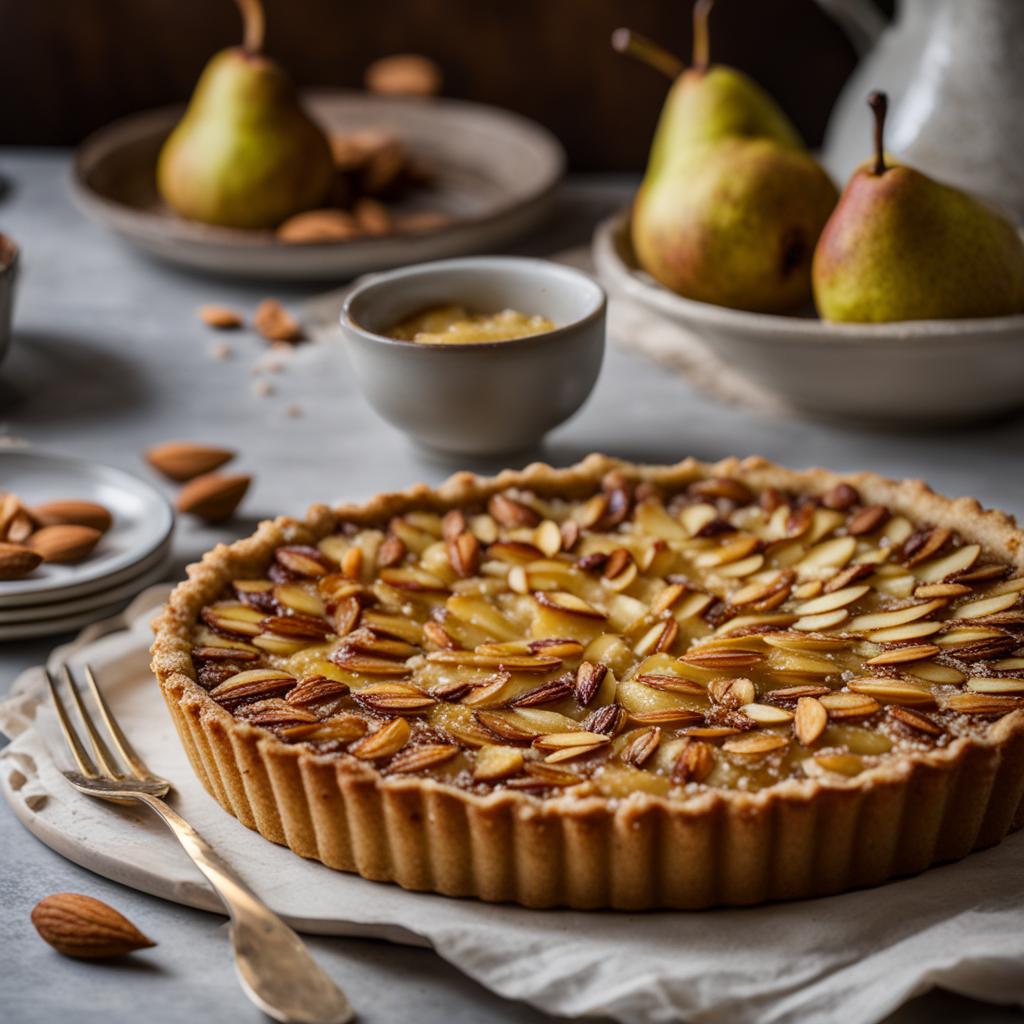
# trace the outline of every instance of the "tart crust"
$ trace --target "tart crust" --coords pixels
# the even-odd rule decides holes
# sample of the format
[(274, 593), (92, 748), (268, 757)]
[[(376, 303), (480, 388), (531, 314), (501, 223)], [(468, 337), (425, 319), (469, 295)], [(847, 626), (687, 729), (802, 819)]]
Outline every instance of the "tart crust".
[(820, 496), (845, 481), (867, 499), (920, 521), (950, 528), (1024, 570), (1024, 537), (1012, 518), (968, 498), (946, 499), (919, 481), (896, 482), (870, 473), (842, 476), (820, 469), (793, 472), (756, 457), (705, 464), (691, 458), (672, 466), (640, 466), (594, 454), (567, 470), (540, 464), (488, 478), (458, 472), (436, 490), (420, 485), (355, 506), (312, 506), (304, 522), (284, 517), (262, 523), (252, 537), (210, 550), (175, 589), (157, 625), (151, 664), (192, 767), (209, 793), (231, 814), (266, 838), (334, 868), (412, 889), (543, 908), (690, 909), (827, 895), (908, 875), (994, 844), (1024, 823), (1024, 708), (993, 722), (979, 737), (959, 737), (945, 747), (893, 757), (853, 778), (787, 779), (756, 792), (718, 788), (670, 798), (638, 792), (626, 798), (549, 796), (502, 789), (482, 796), (431, 778), (383, 775), (370, 764), (296, 747), (228, 713), (196, 683), (189, 634), (200, 612), (232, 579), (264, 569), (278, 545), (316, 543), (342, 522), (372, 524), (415, 508), (445, 511), (517, 486), (548, 495), (584, 496), (611, 470), (672, 489), (705, 477), (734, 477), (757, 488), (776, 487)]

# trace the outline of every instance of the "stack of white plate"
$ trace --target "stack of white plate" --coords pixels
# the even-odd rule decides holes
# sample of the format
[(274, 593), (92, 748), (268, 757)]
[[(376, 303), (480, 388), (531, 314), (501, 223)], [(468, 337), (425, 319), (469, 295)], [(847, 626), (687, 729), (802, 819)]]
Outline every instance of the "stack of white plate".
[(0, 641), (36, 637), (73, 630), (116, 613), (145, 588), (163, 578), (168, 566), (174, 515), (166, 499), (151, 485), (121, 470), (31, 448), (0, 449), (0, 491), (14, 492), (29, 507), (51, 501), (71, 499), (99, 502), (113, 514), (113, 524), (89, 557), (76, 565), (44, 564), (27, 577), (15, 580), (0, 580)]

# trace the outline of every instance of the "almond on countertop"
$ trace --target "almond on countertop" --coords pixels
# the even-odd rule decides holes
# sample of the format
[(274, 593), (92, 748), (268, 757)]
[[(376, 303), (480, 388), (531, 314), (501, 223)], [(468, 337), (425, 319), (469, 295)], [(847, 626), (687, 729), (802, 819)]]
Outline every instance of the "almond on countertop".
[(303, 340), (303, 330), (299, 323), (276, 299), (267, 298), (260, 303), (253, 318), (253, 325), (259, 334), (269, 341), (296, 343)]
[(247, 491), (252, 479), (247, 475), (227, 475), (215, 473), (209, 473), (191, 480), (180, 492), (177, 502), (177, 507), (180, 512), (193, 515), (211, 523), (223, 522), (231, 517)]
[(228, 307), (214, 304), (207, 304), (200, 307), (197, 312), (199, 319), (207, 326), (220, 330), (228, 330), (240, 328), (245, 324), (241, 315)]
[(31, 911), (31, 920), (41, 938), (60, 953), (75, 958), (90, 959), (120, 956), (136, 950), (152, 947), (156, 945), (120, 913), (101, 901), (81, 894), (63, 893), (44, 897)]
[(40, 555), (44, 561), (52, 563), (75, 563), (87, 557), (95, 547), (102, 535), (101, 531), (87, 526), (64, 524), (43, 527), (31, 535), (27, 546)]
[(72, 499), (66, 499), (47, 502), (33, 507), (29, 510), (32, 518), (42, 527), (58, 525), (72, 525), (87, 526), (104, 533), (112, 526), (112, 516), (109, 510), (99, 503)]
[(31, 573), (42, 563), (43, 559), (39, 553), (25, 546), (0, 541), (0, 580), (18, 579)]
[(214, 471), (235, 457), (235, 452), (222, 447), (190, 442), (167, 442), (153, 447), (146, 451), (145, 458), (153, 468), (171, 480), (183, 482)]

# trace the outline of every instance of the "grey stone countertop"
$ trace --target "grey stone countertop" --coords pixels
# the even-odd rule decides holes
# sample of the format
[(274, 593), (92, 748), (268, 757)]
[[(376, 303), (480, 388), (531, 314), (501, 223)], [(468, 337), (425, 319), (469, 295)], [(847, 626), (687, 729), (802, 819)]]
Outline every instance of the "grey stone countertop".
[[(356, 499), (423, 479), (435, 483), (457, 467), (428, 462), (370, 412), (347, 375), (344, 355), (330, 344), (307, 345), (281, 358), (282, 372), (252, 375), (253, 364), (267, 360), (266, 344), (251, 334), (213, 335), (193, 314), (202, 302), (225, 303), (249, 311), (269, 293), (296, 307), (324, 287), (276, 288), (199, 277), (146, 260), (79, 215), (68, 198), (69, 153), (0, 150), (0, 172), (11, 185), (0, 207), (0, 228), (23, 246), (24, 260), (12, 351), (0, 370), (0, 433), (146, 475), (139, 452), (159, 440), (190, 439), (226, 444), (241, 452), (237, 466), (256, 475), (242, 518), (221, 531), (181, 524), (175, 542), (176, 571), (216, 541), (247, 533), (257, 519), (280, 512), (301, 513), (313, 500)], [(162, 902), (101, 879), (52, 853), (19, 825), (5, 805), (0, 808), (0, 899), (5, 925), (0, 932), (0, 1018), (11, 1024), (75, 1019), (80, 1024), (145, 1018), (149, 1024), (261, 1020), (235, 982), (222, 919)], [(595, 449), (647, 462), (756, 453), (793, 466), (825, 465), (842, 470), (872, 468), (893, 476), (921, 476), (945, 494), (973, 494), (984, 502), (1017, 513), (1024, 511), (1020, 456), (1024, 419), (1015, 418), (955, 431), (883, 432), (752, 415), (699, 394), (674, 375), (612, 344), (598, 388), (580, 415), (552, 435), (537, 457), (564, 465)], [(421, 1024), (548, 1020), (552, 1018), (488, 993), (430, 952), (366, 940), (310, 938), (311, 947), (345, 987), (366, 1024), (415, 1019)], [(64, 960), (36, 938), (27, 915), (38, 898), (59, 891), (84, 892), (112, 902), (160, 944), (122, 964), (94, 965)], [(515, 251), (543, 254), (586, 242), (593, 224), (628, 200), (630, 180), (585, 177), (567, 183), (551, 226)], [(920, 996), (889, 1019), (904, 1024), (936, 1020), (997, 1022), (1019, 1019), (1019, 1013), (938, 992)], [(24, 667), (41, 661), (56, 640), (0, 644), (0, 692)], [(210, 351), (222, 339), (232, 347), (232, 358), (219, 362)], [(258, 380), (268, 380), (275, 393), (260, 397)]]

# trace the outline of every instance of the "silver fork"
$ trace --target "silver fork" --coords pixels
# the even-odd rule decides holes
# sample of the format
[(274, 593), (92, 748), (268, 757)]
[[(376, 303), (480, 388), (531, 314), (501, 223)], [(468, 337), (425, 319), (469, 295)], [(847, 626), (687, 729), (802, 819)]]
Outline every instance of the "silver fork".
[(106, 741), (88, 709), (67, 664), (61, 664), (61, 672), (91, 748), (90, 755), (68, 713), (57, 682), (47, 669), (47, 679), (60, 726), (78, 770), (61, 771), (74, 788), (87, 795), (118, 803), (141, 802), (161, 817), (220, 897), (228, 913), (237, 973), (246, 994), (262, 1011), (283, 1024), (344, 1024), (355, 1017), (347, 998), (310, 955), (298, 935), (272, 912), (250, 889), (189, 823), (163, 800), (173, 784), (150, 771), (128, 741), (102, 695), (90, 667), (84, 669), (87, 685), (107, 733)]

